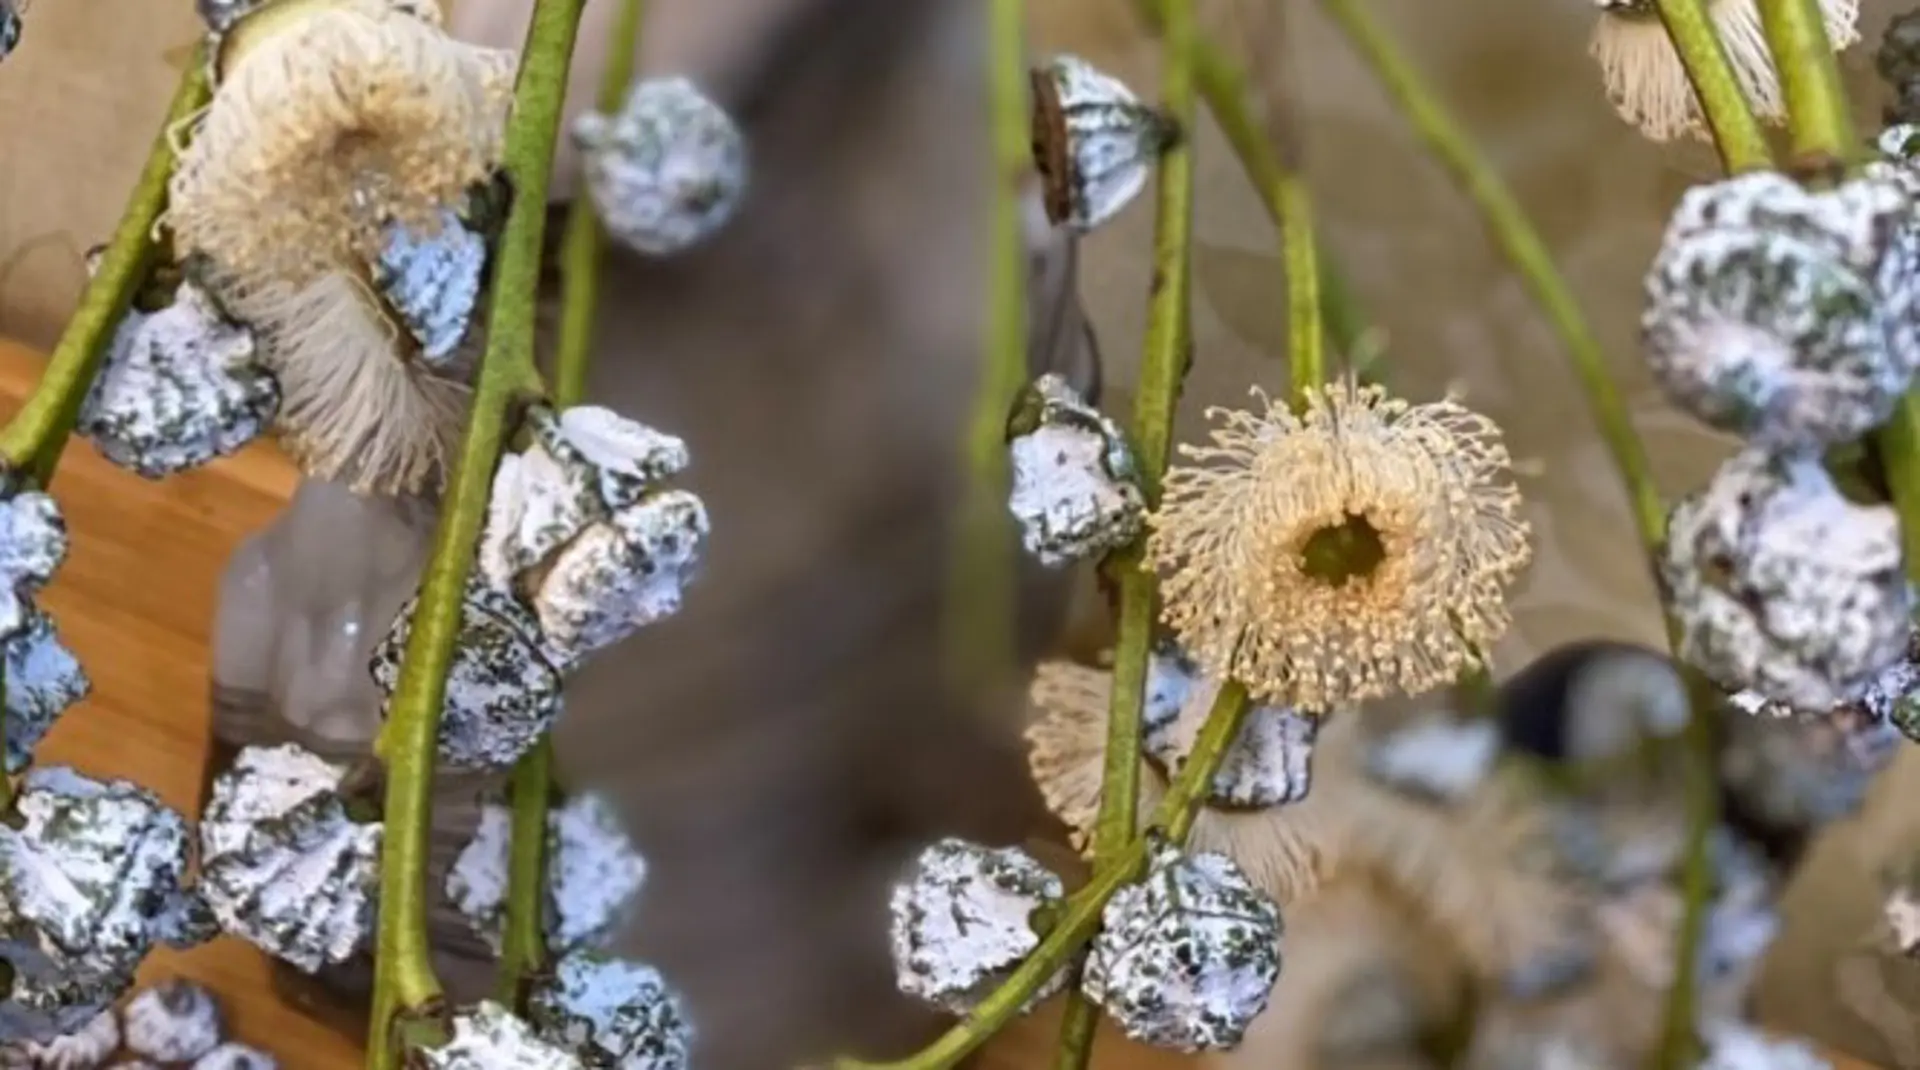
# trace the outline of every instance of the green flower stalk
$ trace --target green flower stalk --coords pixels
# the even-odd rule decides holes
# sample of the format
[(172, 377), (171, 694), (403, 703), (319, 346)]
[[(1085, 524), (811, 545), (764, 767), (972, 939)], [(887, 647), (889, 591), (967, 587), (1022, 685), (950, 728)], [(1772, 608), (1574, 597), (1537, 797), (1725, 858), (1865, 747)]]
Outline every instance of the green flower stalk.
[(376, 975), (369, 1063), (373, 1070), (398, 1070), (400, 1054), (396, 1040), (408, 1017), (427, 1015), (438, 1007), (442, 991), (431, 965), (427, 925), (426, 867), (431, 787), (440, 717), (462, 609), (462, 598), (486, 513), (493, 470), (510, 429), (510, 413), (543, 393), (534, 358), (534, 320), (550, 170), (557, 140), (568, 71), (584, 0), (538, 0), (534, 9), (507, 134), (504, 163), (514, 196), (497, 247), (488, 314), (486, 348), (477, 374), (470, 418), (442, 508), (433, 555), (426, 569), (400, 676), (391, 701), (385, 751), (388, 770)]
[(1656, 9), (1686, 70), (1728, 174), (1770, 168), (1773, 157), (1763, 130), (1740, 87), (1738, 78), (1706, 6), (1709, 0), (1656, 0)]
[[(30, 397), (0, 433), (0, 459), (9, 471), (25, 473), (35, 485), (44, 488), (51, 482), (86, 397), (100, 369), (116, 329), (153, 268), (156, 246), (154, 231), (166, 205), (168, 183), (177, 160), (170, 131), (205, 106), (210, 94), (205, 62), (197, 55), (182, 78), (114, 234)], [(0, 815), (11, 813), (13, 798), (12, 778), (0, 769)], [(5, 705), (0, 701), (0, 739), (5, 735)]]
[[(516, 765), (511, 784), (512, 829), (504, 935), (496, 997), (508, 1007), (522, 1010), (529, 978), (544, 966), (547, 960), (544, 919), (547, 819), (553, 783), (552, 741), (547, 737)], [(570, 209), (561, 252), (562, 295), (553, 372), (553, 403), (562, 409), (584, 398), (605, 250), (605, 231), (589, 197), (581, 195)], [(617, 112), (632, 74), (644, 7), (643, 0), (623, 0), (610, 37), (608, 62), (596, 103), (603, 114)]]
[(966, 492), (959, 516), (958, 549), (945, 602), (950, 681), (959, 693), (982, 694), (1009, 680), (1014, 670), (1013, 629), (1018, 597), (1015, 551), (1005, 536), (1009, 474), (1006, 445), (1006, 419), (1027, 376), (1027, 262), (1021, 213), (1021, 189), (1032, 167), (1027, 68), (1023, 48), (1024, 4), (1018, 0), (993, 0), (987, 5), (991, 155), (987, 311), (980, 379), (966, 437)]

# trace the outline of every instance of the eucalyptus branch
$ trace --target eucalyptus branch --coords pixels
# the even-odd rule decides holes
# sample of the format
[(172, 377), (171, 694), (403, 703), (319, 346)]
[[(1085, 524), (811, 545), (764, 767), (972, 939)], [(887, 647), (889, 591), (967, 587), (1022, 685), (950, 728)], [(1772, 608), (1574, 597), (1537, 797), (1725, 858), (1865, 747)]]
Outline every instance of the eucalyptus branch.
[[(511, 787), (512, 827), (503, 943), (496, 997), (517, 1011), (522, 1010), (528, 977), (546, 963), (544, 907), (547, 825), (553, 769), (552, 740), (544, 737), (515, 767)], [(554, 364), (552, 401), (563, 408), (577, 403), (584, 397), (600, 288), (600, 270), (604, 258), (605, 232), (589, 196), (578, 196), (570, 209), (561, 252), (562, 293)], [(633, 75), (644, 0), (622, 0), (608, 43), (608, 58), (596, 103), (602, 113), (617, 112)]]
[(1022, 221), (1022, 191), (1032, 167), (1031, 124), (1027, 92), (1029, 79), (1023, 41), (1025, 4), (1020, 0), (992, 0), (987, 4), (991, 157), (987, 298), (988, 306), (980, 375), (967, 433), (965, 494), (959, 516), (957, 551), (945, 602), (950, 681), (956, 689), (972, 692), (1002, 684), (1014, 669), (1013, 622), (1017, 607), (1016, 557), (1005, 535), (1009, 476), (1006, 451), (1006, 420), (1027, 375), (1027, 262)]
[(443, 504), (432, 558), (427, 565), (402, 666), (390, 706), (386, 756), (388, 770), (370, 1066), (376, 1070), (396, 1070), (399, 1053), (392, 1040), (398, 1015), (431, 1011), (442, 993), (432, 968), (427, 927), (426, 870), (431, 791), (439, 723), (463, 607), (463, 595), (487, 509), (493, 471), (508, 431), (509, 409), (541, 391), (534, 359), (534, 324), (549, 175), (557, 141), (567, 77), (584, 0), (536, 0), (505, 138), (504, 163), (513, 199), (499, 239), (489, 299), (486, 346), (479, 365), (469, 421)]
[(1708, 0), (1656, 0), (1657, 11), (1685, 68), (1728, 174), (1769, 168), (1773, 161), (1767, 138), (1742, 89), (1724, 45), (1707, 9)]
[[(10, 472), (24, 472), (34, 484), (44, 488), (50, 483), (83, 404), (109, 348), (115, 330), (151, 271), (155, 250), (154, 231), (166, 204), (168, 182), (176, 162), (169, 131), (204, 106), (211, 93), (203, 55), (197, 54), (183, 76), (119, 222), (96, 271), (88, 283), (33, 392), (0, 433), (0, 460)], [(0, 767), (0, 816), (11, 812), (13, 800), (12, 775)], [(0, 740), (5, 738), (6, 703), (0, 700)], [(4, 679), (0, 679), (0, 698), (4, 698)]]
[[(1021, 1012), (1041, 986), (1063, 968), (1098, 929), (1102, 910), (1116, 891), (1142, 877), (1148, 857), (1148, 836), (1137, 837), (1107, 865), (1097, 868), (1090, 882), (1068, 900), (1039, 945), (999, 988), (982, 1000), (973, 1011), (930, 1046), (904, 1060), (877, 1064), (844, 1059), (835, 1062), (832, 1070), (944, 1070), (956, 1066)], [(1183, 840), (1232, 742), (1237, 738), (1251, 704), (1245, 688), (1230, 680), (1219, 692), (1187, 760), (1151, 817), (1150, 826), (1171, 840)]]
[[(1162, 153), (1158, 169), (1155, 235), (1149, 317), (1134, 416), (1133, 436), (1143, 493), (1150, 507), (1158, 503), (1162, 481), (1171, 456), (1174, 417), (1191, 356), (1191, 255), (1194, 190), (1192, 138), (1184, 135)], [(1109, 867), (1133, 845), (1137, 815), (1144, 700), (1157, 604), (1157, 578), (1141, 557), (1144, 533), (1109, 562), (1118, 578), (1119, 619), (1102, 774), (1100, 801), (1093, 837), (1094, 866)], [(1195, 108), (1193, 68), (1196, 17), (1193, 0), (1162, 0), (1165, 45), (1160, 110), (1182, 132), (1191, 131)], [(1055, 1064), (1063, 1070), (1076, 1070), (1087, 1064), (1098, 1023), (1098, 1010), (1076, 990), (1068, 996)]]

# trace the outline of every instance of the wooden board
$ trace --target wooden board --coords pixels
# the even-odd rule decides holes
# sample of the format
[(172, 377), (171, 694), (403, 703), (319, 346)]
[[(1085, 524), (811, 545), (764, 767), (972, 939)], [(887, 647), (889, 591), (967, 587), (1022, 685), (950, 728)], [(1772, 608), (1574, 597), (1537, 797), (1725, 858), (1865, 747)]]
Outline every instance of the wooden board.
[[(90, 775), (135, 779), (190, 815), (197, 803), (208, 735), (209, 649), (216, 581), (235, 541), (267, 523), (295, 486), (296, 474), (283, 457), (264, 445), (165, 483), (146, 481), (110, 465), (81, 440), (70, 444), (53, 487), (72, 530), (72, 555), (41, 600), (94, 678), (94, 694), (60, 721), (39, 754), (45, 764), (72, 764)], [(221, 994), (237, 1037), (277, 1056), (285, 1070), (342, 1070), (361, 1065), (360, 1047), (303, 1017), (274, 998), (264, 957), (237, 941), (223, 940), (186, 954), (158, 952), (148, 961), (142, 980), (185, 975), (207, 984)], [(980, 1055), (974, 1065), (995, 1070), (1028, 1070), (1051, 1065), (1058, 1007), (1047, 1007), (1017, 1024)], [(1129, 1044), (1108, 1030), (1096, 1049), (1095, 1065), (1110, 1070), (1172, 1070), (1198, 1061)], [(37, 354), (0, 340), (0, 416), (9, 415), (32, 389), (41, 363)], [(1873, 1070), (1868, 1065), (1841, 1058), (1835, 1070)]]

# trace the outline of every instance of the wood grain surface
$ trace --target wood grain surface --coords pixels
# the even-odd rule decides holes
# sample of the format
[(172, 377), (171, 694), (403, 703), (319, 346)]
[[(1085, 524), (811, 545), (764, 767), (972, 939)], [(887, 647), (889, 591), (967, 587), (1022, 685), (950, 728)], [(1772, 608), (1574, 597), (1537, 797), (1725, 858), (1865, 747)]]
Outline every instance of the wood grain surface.
[[(43, 764), (71, 764), (90, 775), (132, 778), (190, 815), (197, 804), (208, 737), (209, 638), (217, 578), (235, 541), (266, 523), (295, 486), (295, 473), (282, 456), (264, 444), (190, 474), (155, 483), (114, 468), (82, 441), (70, 444), (53, 488), (72, 530), (71, 556), (41, 600), (94, 679), (91, 699), (65, 714), (39, 753)], [(248, 946), (224, 939), (190, 953), (155, 952), (143, 972), (143, 981), (186, 975), (210, 986), (222, 996), (236, 1038), (274, 1054), (286, 1070), (342, 1070), (361, 1065), (360, 1047), (281, 1004), (271, 990), (266, 959)], [(1050, 1066), (1058, 1012), (1056, 1004), (1016, 1024), (976, 1059), (976, 1067), (1013, 1070)], [(1107, 1070), (1172, 1070), (1198, 1061), (1129, 1044), (1108, 1030), (1097, 1047), (1094, 1064)], [(42, 362), (36, 354), (0, 339), (0, 415), (10, 415), (32, 388)], [(1866, 1064), (1836, 1056), (1834, 1070), (1874, 1070)]]

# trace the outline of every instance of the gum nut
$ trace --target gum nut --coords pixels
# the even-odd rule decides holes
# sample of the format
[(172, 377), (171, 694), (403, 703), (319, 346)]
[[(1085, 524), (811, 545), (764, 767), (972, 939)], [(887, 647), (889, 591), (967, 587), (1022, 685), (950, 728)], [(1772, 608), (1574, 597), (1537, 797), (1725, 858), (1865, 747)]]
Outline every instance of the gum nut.
[[(1318, 718), (1280, 706), (1259, 706), (1250, 710), (1212, 779), (1207, 800), (1209, 805), (1232, 809), (1258, 809), (1299, 801), (1307, 796), (1311, 783), (1311, 758), (1318, 727)], [(1191, 733), (1197, 730), (1198, 722), (1187, 719), (1164, 731), (1148, 734), (1143, 740), (1145, 753), (1171, 775), (1178, 775), (1192, 746)], [(1194, 701), (1210, 705), (1219, 688), (1209, 683)]]
[(1102, 1007), (1134, 1040), (1177, 1051), (1226, 1050), (1238, 1046), (1249, 1024), (1266, 1006), (1280, 970), (1283, 927), (1278, 907), (1252, 885), (1228, 857), (1212, 853), (1184, 856), (1176, 848), (1157, 848), (1146, 881), (1117, 891), (1102, 913), (1102, 931), (1094, 938), (1081, 978), (1082, 994)]
[(1718, 769), (1726, 789), (1756, 818), (1778, 826), (1800, 829), (1817, 827), (1859, 812), (1870, 786), (1897, 754), (1903, 737), (1888, 721), (1875, 721), (1843, 708), (1831, 714), (1777, 718), (1729, 717), (1723, 721), (1728, 737), (1722, 748)]
[(1120, 429), (1091, 406), (1084, 405), (1058, 376), (1045, 376), (1033, 387), (1027, 403), (1040, 413), (1032, 426), (1018, 429), (1010, 441), (1012, 472), (1009, 508), (1021, 527), (1024, 547), (1047, 567), (1055, 568), (1101, 555), (1131, 543), (1144, 527), (1146, 504), (1134, 480), (1135, 467)]
[(1044, 183), (1047, 212), (1052, 222), (1083, 232), (1096, 228), (1119, 213), (1141, 192), (1160, 155), (1177, 133), (1159, 113), (1141, 103), (1129, 88), (1076, 56), (1060, 54), (1034, 73), (1033, 137), (1037, 167)]
[[(1036, 912), (1059, 903), (1065, 891), (1060, 879), (1018, 848), (991, 848), (948, 837), (922, 850), (907, 878), (896, 884), (890, 898), (890, 944), (898, 988), (906, 994), (962, 1016), (1004, 981), (1041, 942), (1033, 923)], [(1023, 1011), (1065, 988), (1070, 970), (1064, 968), (1042, 985)]]
[(1772, 1037), (1738, 1021), (1719, 1021), (1702, 1030), (1708, 1049), (1707, 1056), (1699, 1065), (1699, 1070), (1833, 1070), (1833, 1065), (1806, 1042), (1794, 1039)]
[(201, 18), (214, 34), (223, 34), (231, 30), (240, 19), (265, 4), (269, 0), (196, 0), (196, 8)]
[(585, 186), (610, 235), (642, 254), (661, 257), (683, 252), (713, 235), (733, 217), (749, 182), (746, 140), (731, 118), (684, 77), (639, 80), (630, 87), (619, 112), (612, 116), (585, 115), (574, 126), (575, 139), (582, 149)]
[[(444, 766), (458, 771), (499, 770), (511, 766), (548, 732), (562, 710), (560, 675), (539, 647), (537, 620), (514, 597), (493, 589), (478, 575), (469, 578), (456, 648), (447, 682), (438, 740), (438, 755)], [(417, 599), (408, 599), (373, 655), (371, 669), (375, 683), (390, 698), (397, 684)]]
[(231, 768), (216, 778), (201, 820), (201, 890), (222, 929), (309, 973), (347, 960), (367, 943), (372, 933), (382, 825), (354, 823), (339, 792), (344, 770), (293, 744), (242, 749)]
[(1682, 202), (1647, 278), (1642, 333), (1649, 366), (1674, 402), (1713, 426), (1774, 446), (1816, 446), (1848, 442), (1884, 422), (1911, 381), (1920, 358), (1920, 337), (1908, 323), (1918, 292), (1910, 277), (1920, 265), (1920, 248), (1907, 221), (1907, 197), (1891, 184), (1858, 179), (1841, 192), (1814, 195), (1775, 177), (1757, 183), (1744, 178), (1692, 190)]
[(114, 464), (150, 479), (161, 478), (233, 453), (265, 433), (273, 421), (282, 401), (277, 380), (258, 362), (255, 338), (250, 329), (228, 322), (201, 287), (182, 281), (170, 305), (154, 313), (129, 312), (116, 333), (104, 367), (85, 399), (76, 427)]
[(1889, 891), (1881, 903), (1881, 916), (1895, 952), (1910, 957), (1920, 954), (1920, 893), (1910, 887), (1901, 886)]
[(488, 517), (478, 554), (478, 571), (495, 590), (507, 592), (519, 590), (519, 576), (547, 564), (553, 555), (587, 528), (601, 509), (596, 495), (545, 450), (537, 444), (522, 453), (502, 456), (490, 493)]
[(585, 1065), (601, 1070), (686, 1070), (693, 1033), (677, 997), (654, 967), (579, 950), (560, 959), (552, 975), (535, 986), (528, 1001), (528, 1018), (542, 1038), (574, 1052)]
[(1908, 160), (1920, 151), (1920, 126), (1906, 123), (1896, 123), (1885, 128), (1876, 137), (1875, 142), (1877, 150), (1886, 157), (1892, 160)]
[(127, 1050), (161, 1063), (181, 1063), (194, 1061), (216, 1048), (224, 1038), (224, 1023), (218, 1001), (206, 987), (185, 979), (171, 979), (152, 986), (137, 994), (124, 1009), (124, 1037)]
[[(548, 813), (547, 894), (544, 913), (549, 948), (557, 954), (607, 947), (644, 883), (647, 865), (625, 834), (610, 806), (597, 794), (576, 794)], [(483, 807), (474, 835), (448, 870), (445, 891), (448, 899), (490, 947), (499, 950), (503, 928), (509, 861), (511, 814), (506, 806), (491, 804)]]
[(396, 226), (389, 229), (387, 242), (374, 268), (374, 283), (420, 347), (420, 358), (431, 366), (442, 367), (450, 360), (469, 331), (479, 294), (487, 257), (485, 238), (466, 227), (455, 212), (443, 211), (437, 233), (416, 233)]
[(192, 1070), (276, 1070), (278, 1063), (274, 1057), (262, 1051), (237, 1042), (229, 1042), (220, 1045), (196, 1060), (192, 1065)]
[(453, 1017), (453, 1038), (440, 1048), (419, 1050), (417, 1057), (423, 1070), (583, 1070), (585, 1064), (573, 1054), (538, 1037), (528, 1025), (494, 1002), (484, 1002)]
[(1485, 782), (1500, 755), (1502, 743), (1498, 724), (1490, 720), (1457, 720), (1450, 716), (1435, 714), (1420, 717), (1372, 742), (1365, 752), (1365, 770), (1370, 778), (1417, 797), (1445, 803), (1461, 800)]
[(1672, 512), (1659, 572), (1682, 633), (1681, 655), (1728, 690), (1751, 689), (1766, 698), (1800, 708), (1825, 709), (1847, 702), (1904, 655), (1909, 638), (1912, 594), (1902, 572), (1899, 521), (1891, 507), (1855, 505), (1839, 492), (1815, 455), (1773, 455), (1751, 448), (1726, 461), (1704, 490), (1680, 502)]
[(580, 405), (562, 410), (558, 415), (538, 410), (530, 419), (536, 439), (565, 468), (589, 477), (603, 506), (612, 512), (635, 504), (661, 482), (684, 471), (691, 461), (685, 442), (600, 406)]
[(109, 1009), (94, 1016), (78, 1030), (65, 1036), (25, 1045), (28, 1064), (36, 1070), (94, 1070), (105, 1065), (121, 1044), (121, 1029), (115, 1014)]
[(94, 782), (65, 767), (44, 767), (28, 773), (15, 804), (20, 827), (0, 825), (0, 959), (10, 966), (13, 984), (0, 1004), (0, 1031), (19, 1040), (47, 1040), (76, 1030), (123, 993), (159, 934), (157, 921), (180, 892), (188, 861), (188, 831), (185, 821), (145, 790), (125, 781)]
[(28, 625), (29, 608), (23, 599), (49, 582), (68, 552), (69, 538), (64, 519), (54, 498), (38, 491), (17, 491), (0, 500), (0, 638), (15, 634)]
[(4, 674), (5, 732), (4, 767), (7, 773), (19, 773), (30, 763), (35, 748), (64, 710), (90, 695), (91, 682), (77, 659), (60, 639), (50, 616), (30, 604), (25, 604), (25, 626), (4, 643)]
[(681, 490), (662, 491), (614, 515), (610, 523), (593, 525), (559, 553), (534, 596), (534, 608), (545, 643), (563, 666), (577, 664), (580, 659), (680, 610), (688, 586), (697, 578), (709, 525), (701, 499)]

